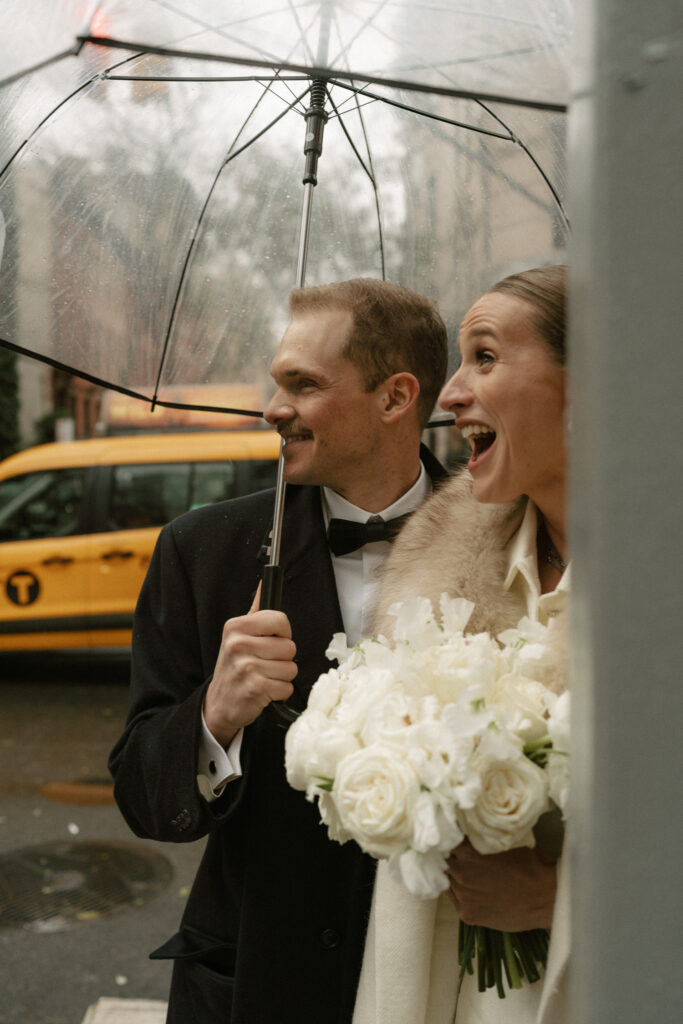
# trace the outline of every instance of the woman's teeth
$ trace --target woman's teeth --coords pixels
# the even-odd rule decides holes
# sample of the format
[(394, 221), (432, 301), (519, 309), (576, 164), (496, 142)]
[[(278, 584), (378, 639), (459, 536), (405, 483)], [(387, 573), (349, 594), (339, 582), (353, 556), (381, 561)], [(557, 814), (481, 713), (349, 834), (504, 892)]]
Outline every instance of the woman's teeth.
[(492, 445), (495, 440), (496, 434), (490, 427), (478, 424), (464, 426), (461, 430), (463, 437), (468, 440), (475, 454), (480, 455)]

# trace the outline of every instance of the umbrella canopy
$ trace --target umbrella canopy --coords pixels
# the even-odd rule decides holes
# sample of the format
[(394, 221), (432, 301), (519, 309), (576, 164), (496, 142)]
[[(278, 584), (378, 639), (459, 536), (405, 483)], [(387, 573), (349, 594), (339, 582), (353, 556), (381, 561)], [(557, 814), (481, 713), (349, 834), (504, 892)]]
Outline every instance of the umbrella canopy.
[[(184, 387), (197, 408), (196, 385), (255, 383), (268, 389), (268, 365), (287, 320), (287, 292), (299, 282), (322, 283), (362, 275), (397, 281), (433, 297), (451, 329), (477, 294), (502, 275), (528, 265), (562, 261), (566, 242), (564, 149), (570, 9), (566, 0), (466, 0), (456, 3), (361, 0), (243, 0), (110, 0), (97, 4), (64, 0), (6, 0), (0, 13), (0, 118), (0, 239), (5, 235), (0, 277), (0, 343), (148, 401), (172, 401)], [(313, 128), (323, 134), (313, 209), (302, 185), (312, 86), (325, 111)]]

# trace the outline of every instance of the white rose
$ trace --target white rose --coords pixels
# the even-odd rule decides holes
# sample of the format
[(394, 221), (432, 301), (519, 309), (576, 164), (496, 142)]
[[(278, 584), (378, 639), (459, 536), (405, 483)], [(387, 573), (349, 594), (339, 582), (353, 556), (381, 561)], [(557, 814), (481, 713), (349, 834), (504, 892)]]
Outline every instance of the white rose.
[(341, 844), (355, 838), (343, 828), (340, 820), (336, 804), (331, 792), (323, 791), (317, 794), (318, 798), (318, 805), (321, 821), (327, 828), (329, 838)]
[(432, 851), (428, 853), (419, 853), (413, 850), (408, 850), (401, 854), (392, 856), (389, 860), (388, 865), (391, 876), (413, 894), (425, 898), (435, 898), (449, 887), (449, 881), (446, 872), (446, 860), (445, 855), (437, 851)]
[(290, 726), (285, 739), (285, 763), (287, 779), (292, 788), (306, 791), (308, 798), (312, 799), (321, 781), (334, 778), (340, 761), (359, 747), (358, 741), (352, 734), (330, 722), (322, 712), (314, 709), (308, 709)]
[(307, 709), (319, 711), (327, 716), (336, 706), (340, 699), (342, 687), (342, 681), (339, 671), (332, 668), (330, 671), (320, 676), (313, 686), (309, 695)]
[(332, 791), (342, 828), (354, 837), (365, 851), (377, 857), (386, 857), (407, 847), (411, 837), (413, 811), (420, 792), (419, 778), (410, 764), (394, 750), (377, 744), (352, 753), (339, 764)]
[(342, 680), (341, 697), (332, 714), (333, 720), (343, 729), (359, 736), (372, 710), (396, 685), (392, 672), (388, 670), (370, 669), (360, 665), (351, 676)]
[(485, 708), (492, 711), (496, 720), (521, 739), (523, 743), (534, 742), (547, 734), (548, 728), (547, 720), (549, 699), (555, 697), (540, 682), (513, 674), (506, 674), (499, 677), (485, 695)]
[(481, 791), (473, 807), (459, 809), (459, 820), (463, 830), (476, 850), (484, 854), (500, 852), (522, 846), (534, 846), (533, 826), (548, 806), (548, 778), (545, 772), (521, 753), (505, 757), (476, 757), (476, 771), (481, 781)]
[(410, 742), (411, 735), (414, 731), (419, 715), (418, 702), (401, 688), (388, 693), (369, 710), (361, 730), (361, 738), (364, 745), (369, 746), (376, 743), (403, 750)]

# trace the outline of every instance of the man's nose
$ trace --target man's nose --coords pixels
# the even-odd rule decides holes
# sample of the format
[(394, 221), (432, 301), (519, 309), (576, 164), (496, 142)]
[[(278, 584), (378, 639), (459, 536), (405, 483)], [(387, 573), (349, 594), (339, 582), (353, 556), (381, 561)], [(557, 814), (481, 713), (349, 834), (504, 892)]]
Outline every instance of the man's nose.
[(268, 403), (263, 413), (264, 420), (275, 427), (281, 422), (294, 418), (295, 413), (293, 407), (286, 399), (284, 395), (278, 389)]
[(464, 376), (460, 367), (445, 384), (439, 396), (438, 403), (445, 411), (454, 411), (458, 408), (468, 404), (471, 400), (471, 396), (465, 382)]

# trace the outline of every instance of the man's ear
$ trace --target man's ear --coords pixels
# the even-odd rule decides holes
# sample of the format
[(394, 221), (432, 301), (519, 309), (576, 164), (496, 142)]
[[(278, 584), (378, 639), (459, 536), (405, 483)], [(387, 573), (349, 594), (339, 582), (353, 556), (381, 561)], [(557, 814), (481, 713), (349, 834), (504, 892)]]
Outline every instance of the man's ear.
[(402, 418), (409, 412), (415, 409), (420, 391), (420, 386), (416, 377), (407, 371), (394, 374), (385, 380), (381, 386), (382, 418), (384, 422), (389, 423), (394, 422)]

